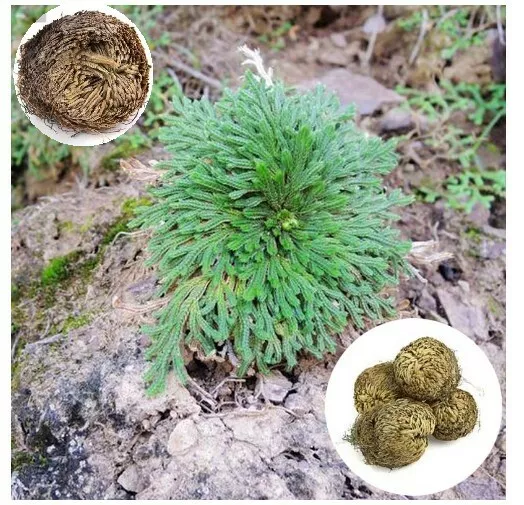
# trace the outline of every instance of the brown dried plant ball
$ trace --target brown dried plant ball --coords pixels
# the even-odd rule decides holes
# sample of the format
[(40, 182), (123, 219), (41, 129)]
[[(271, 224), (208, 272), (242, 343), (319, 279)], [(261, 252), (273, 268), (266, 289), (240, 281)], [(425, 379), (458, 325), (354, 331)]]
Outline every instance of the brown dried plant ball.
[(374, 458), (368, 458), (375, 450), (375, 443), (376, 443), (374, 431), (374, 421), (376, 412), (383, 406), (378, 404), (376, 407), (361, 414), (357, 418), (351, 429), (349, 435), (344, 436), (344, 440), (348, 441), (362, 452), (367, 461)]
[(387, 403), (401, 397), (401, 391), (394, 378), (393, 367), (392, 361), (375, 365), (364, 370), (356, 379), (354, 389), (354, 402), (357, 412), (361, 414), (373, 408), (373, 407)]
[(135, 29), (113, 16), (97, 11), (82, 11), (64, 16), (46, 25), (33, 37), (21, 46), (18, 76), (18, 92), (27, 112), (35, 115), (49, 123), (76, 132), (99, 132), (111, 130), (121, 124), (131, 121), (145, 102), (149, 88), (149, 65), (144, 48)]
[(456, 389), (448, 399), (435, 402), (432, 406), (436, 419), (436, 427), (433, 434), (436, 439), (449, 441), (455, 440), (464, 436), (470, 433), (476, 425), (478, 417), (478, 409), (475, 400), (471, 394), (461, 389)]
[(430, 402), (447, 398), (456, 388), (460, 379), (460, 371), (457, 360), (453, 352), (441, 342), (431, 337), (418, 338), (400, 350), (393, 363), (395, 379), (405, 395), (417, 400)]
[(432, 409), (427, 404), (409, 399), (403, 398), (377, 407), (360, 415), (352, 428), (350, 441), (361, 451), (367, 463), (392, 469), (402, 467), (415, 462), (422, 456), (428, 444), (428, 436), (433, 433), (436, 422)]

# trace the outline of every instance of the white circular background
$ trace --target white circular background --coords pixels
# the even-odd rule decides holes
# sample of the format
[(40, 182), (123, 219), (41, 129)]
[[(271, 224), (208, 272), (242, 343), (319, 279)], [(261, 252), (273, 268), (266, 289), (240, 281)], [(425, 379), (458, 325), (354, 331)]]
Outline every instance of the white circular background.
[[(489, 454), (496, 440), (500, 427), (502, 411), (502, 401), (499, 382), (494, 369), (485, 354), (472, 340), (456, 329), (435, 321), (420, 319), (401, 319), (381, 325), (364, 334), (352, 343), (337, 362), (328, 384), (325, 403), (325, 412), (328, 430), (332, 441), (340, 457), (353, 472), (371, 485), (388, 492), (413, 496), (431, 494), (445, 490), (463, 481), (477, 469)], [(462, 380), (459, 386), (473, 395), (479, 407), (479, 422), (471, 433), (459, 440), (446, 442), (430, 437), (428, 448), (419, 461), (405, 467), (392, 470), (366, 464), (361, 453), (342, 437), (358, 416), (353, 402), (354, 383), (358, 375), (366, 368), (381, 362), (392, 361), (402, 347), (414, 340), (424, 336), (433, 337), (441, 341), (455, 352), (462, 372)]]
[(17, 51), (13, 73), (13, 78), (18, 100), (25, 112), (25, 107), (19, 96), (17, 87), (20, 51), (20, 47), (34, 36), (45, 26), (53, 21), (80, 11), (96, 11), (111, 15), (134, 28), (143, 46), (150, 67), (149, 76), (149, 87), (145, 102), (139, 110), (128, 122), (117, 125), (109, 131), (98, 133), (77, 133), (59, 128), (56, 124), (52, 127), (42, 119), (32, 114), (26, 114), (32, 124), (44, 134), (61, 143), (76, 146), (91, 146), (103, 144), (113, 140), (123, 134), (133, 126), (146, 108), (151, 92), (153, 81), (153, 67), (151, 55), (146, 40), (136, 26), (122, 13), (105, 5), (99, 5), (95, 2), (72, 2), (50, 10), (39, 18), (28, 30), (24, 36)]

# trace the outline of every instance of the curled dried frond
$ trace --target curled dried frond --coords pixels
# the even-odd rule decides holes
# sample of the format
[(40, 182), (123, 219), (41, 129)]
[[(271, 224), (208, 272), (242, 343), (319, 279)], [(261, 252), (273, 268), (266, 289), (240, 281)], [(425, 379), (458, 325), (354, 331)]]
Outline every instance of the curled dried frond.
[(364, 370), (356, 379), (354, 389), (354, 402), (357, 412), (362, 413), (370, 410), (376, 406), (390, 402), (401, 397), (401, 390), (395, 381), (392, 361), (375, 365)]
[(428, 438), (434, 431), (436, 422), (434, 414), (429, 406), (421, 402), (403, 398), (376, 407), (371, 410), (359, 415), (352, 429), (350, 440), (362, 453), (368, 464), (381, 466), (389, 468), (396, 468), (408, 465), (420, 459), (428, 444)]
[(133, 28), (114, 17), (97, 11), (82, 11), (56, 20), (45, 26), (32, 38), (21, 46), (17, 87), (27, 112), (51, 123), (76, 132), (101, 132), (109, 130), (122, 123), (130, 121), (144, 103), (149, 89), (149, 66), (144, 49), (136, 32)]
[(448, 399), (434, 402), (432, 406), (437, 422), (435, 431), (433, 434), (435, 438), (442, 440), (455, 440), (464, 436), (470, 433), (476, 425), (478, 418), (478, 409), (475, 400), (471, 394), (461, 389), (456, 389)]
[(412, 342), (400, 351), (393, 362), (395, 379), (405, 395), (421, 401), (432, 401), (448, 398), (460, 382), (460, 371), (455, 354), (445, 344), (431, 337), (423, 337)]

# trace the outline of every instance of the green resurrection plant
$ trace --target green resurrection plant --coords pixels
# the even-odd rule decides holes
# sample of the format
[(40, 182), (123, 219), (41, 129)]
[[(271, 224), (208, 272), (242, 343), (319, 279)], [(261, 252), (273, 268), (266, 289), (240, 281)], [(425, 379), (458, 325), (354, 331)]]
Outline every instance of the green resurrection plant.
[(156, 315), (157, 323), (144, 329), (153, 339), (146, 356), (153, 362), (145, 376), (151, 394), (162, 392), (169, 369), (173, 368), (182, 383), (188, 378), (183, 359), (183, 345), (198, 345), (209, 356), (230, 342), (240, 363), (236, 372), (240, 377), (252, 366), (267, 374), (271, 365), (286, 363), (289, 369), (296, 364), (298, 352), (307, 351), (317, 358), (335, 350), (334, 336), (350, 323), (362, 329), (366, 319), (375, 321), (395, 315), (393, 300), (384, 293), (386, 287), (398, 284), (400, 274), (410, 272), (405, 257), (411, 246), (390, 225), (397, 217), (392, 208), (412, 201), (398, 190), (386, 192), (381, 178), (395, 167), (394, 141), (385, 142), (359, 131), (352, 120), (353, 109), (341, 113), (338, 99), (320, 87), (303, 95), (277, 82), (269, 84), (248, 70), (238, 91), (226, 89), (222, 98), (213, 105), (205, 98), (196, 102), (180, 96), (173, 97), (174, 112), (166, 118), (159, 137), (173, 157), (158, 166), (166, 169), (157, 187), (151, 187), (152, 205), (136, 209), (137, 216), (129, 225), (151, 230), (149, 265), (157, 265), (161, 284), (159, 296), (169, 296), (169, 301)]

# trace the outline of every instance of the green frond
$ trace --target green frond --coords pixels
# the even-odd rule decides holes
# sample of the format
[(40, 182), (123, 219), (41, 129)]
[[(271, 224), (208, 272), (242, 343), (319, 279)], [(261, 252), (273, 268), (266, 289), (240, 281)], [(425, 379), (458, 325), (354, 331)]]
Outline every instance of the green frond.
[(212, 355), (218, 345), (230, 340), (241, 363), (237, 371), (240, 376), (253, 366), (267, 374), (271, 365), (283, 363), (293, 368), (301, 351), (319, 358), (335, 349), (335, 337), (350, 323), (362, 329), (366, 320), (381, 320), (394, 314), (392, 301), (384, 297), (384, 288), (398, 283), (400, 275), (409, 269), (404, 258), (410, 247), (390, 225), (397, 217), (394, 208), (411, 202), (399, 190), (384, 192), (382, 177), (397, 165), (393, 143), (364, 135), (353, 123), (354, 108), (340, 113), (338, 99), (320, 87), (302, 95), (277, 82), (269, 89), (249, 72), (237, 91), (227, 90), (217, 104), (176, 97), (174, 111), (159, 136), (173, 157), (159, 165), (166, 170), (158, 187), (151, 188), (154, 204), (140, 209), (132, 225), (153, 230), (149, 245), (150, 264), (157, 265), (161, 282), (160, 295), (170, 295), (170, 301), (157, 315), (157, 325), (145, 329), (153, 341), (146, 355), (153, 361), (145, 378), (153, 394), (161, 391), (169, 370), (174, 369), (181, 382), (187, 379), (183, 358), (183, 346), (199, 344), (203, 352)]

